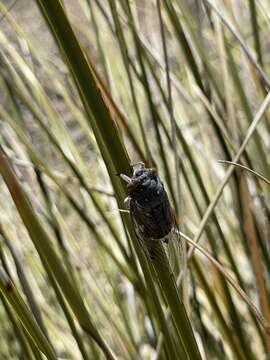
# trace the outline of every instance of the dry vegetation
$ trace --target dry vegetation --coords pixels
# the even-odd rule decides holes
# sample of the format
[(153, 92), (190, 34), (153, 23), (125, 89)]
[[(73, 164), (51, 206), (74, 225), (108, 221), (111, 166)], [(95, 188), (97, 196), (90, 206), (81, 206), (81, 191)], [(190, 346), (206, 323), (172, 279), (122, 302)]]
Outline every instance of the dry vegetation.
[[(269, 120), (270, 86), (270, 6), (268, 0), (65, 0), (31, 0), (0, 1), (0, 7), (0, 276), (0, 359), (101, 359), (105, 357), (109, 359), (270, 359), (270, 124)], [(156, 167), (165, 185), (181, 232), (183, 251), (177, 287), (171, 276), (163, 246), (158, 244), (158, 258), (153, 261), (142, 250), (134, 234), (128, 212), (125, 202), (126, 187), (116, 174), (131, 174), (130, 163), (143, 160), (150, 167)], [(202, 247), (194, 251), (192, 240)]]

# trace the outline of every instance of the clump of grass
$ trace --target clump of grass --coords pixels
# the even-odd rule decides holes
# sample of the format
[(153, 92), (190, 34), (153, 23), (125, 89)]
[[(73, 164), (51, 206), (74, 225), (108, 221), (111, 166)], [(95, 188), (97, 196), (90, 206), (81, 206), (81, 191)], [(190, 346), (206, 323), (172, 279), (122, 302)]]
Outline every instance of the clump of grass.
[[(180, 359), (220, 358), (253, 359), (270, 355), (269, 253), (270, 216), (269, 193), (269, 71), (267, 41), (269, 30), (267, 23), (268, 2), (250, 0), (248, 9), (240, 0), (238, 8), (229, 2), (215, 3), (209, 0), (198, 3), (164, 1), (134, 2), (127, 0), (66, 2), (37, 0), (33, 13), (42, 23), (42, 33), (46, 33), (46, 44), (37, 40), (37, 34), (24, 32), (29, 28), (20, 15), (18, 2), (6, 9), (1, 3), (0, 60), (0, 75), (2, 99), (0, 103), (1, 133), (0, 172), (2, 176), (0, 224), (0, 271), (1, 327), (0, 354), (6, 358), (18, 358), (23, 355), (30, 359), (65, 357), (73, 359), (107, 358)], [(130, 163), (143, 160), (147, 166), (156, 167), (166, 187), (182, 236), (184, 260), (180, 263), (177, 283), (172, 276), (164, 246), (158, 242), (158, 256), (152, 261), (138, 243), (125, 203), (126, 187), (116, 174), (131, 174)], [(53, 57), (47, 57), (55, 45), (57, 49)]]

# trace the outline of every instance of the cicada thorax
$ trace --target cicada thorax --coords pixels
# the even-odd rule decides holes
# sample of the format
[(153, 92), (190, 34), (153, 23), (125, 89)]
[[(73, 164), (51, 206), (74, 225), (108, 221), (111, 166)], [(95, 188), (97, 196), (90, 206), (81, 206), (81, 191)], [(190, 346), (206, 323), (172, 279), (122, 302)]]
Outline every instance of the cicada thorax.
[(169, 202), (167, 194), (161, 181), (154, 170), (142, 167), (137, 170), (135, 170), (128, 186), (130, 190), (129, 192), (130, 204), (130, 211), (136, 222), (140, 232), (145, 239), (161, 239), (167, 236), (174, 226), (174, 217)]

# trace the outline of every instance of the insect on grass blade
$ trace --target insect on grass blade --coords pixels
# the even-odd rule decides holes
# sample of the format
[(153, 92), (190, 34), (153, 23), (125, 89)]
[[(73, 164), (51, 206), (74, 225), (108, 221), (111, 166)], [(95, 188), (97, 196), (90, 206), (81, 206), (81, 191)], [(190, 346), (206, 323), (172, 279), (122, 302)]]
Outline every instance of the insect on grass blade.
[(139, 241), (145, 250), (147, 250), (152, 260), (155, 258), (155, 243), (161, 240), (167, 249), (166, 252), (171, 262), (172, 269), (178, 268), (179, 257), (180, 249), (180, 240), (177, 229), (175, 218), (173, 214), (165, 188), (155, 170), (150, 168), (146, 168), (142, 162), (133, 165), (133, 174), (131, 178), (124, 174), (120, 174), (121, 179), (127, 183), (129, 194), (125, 201), (129, 202), (130, 213), (135, 232)]

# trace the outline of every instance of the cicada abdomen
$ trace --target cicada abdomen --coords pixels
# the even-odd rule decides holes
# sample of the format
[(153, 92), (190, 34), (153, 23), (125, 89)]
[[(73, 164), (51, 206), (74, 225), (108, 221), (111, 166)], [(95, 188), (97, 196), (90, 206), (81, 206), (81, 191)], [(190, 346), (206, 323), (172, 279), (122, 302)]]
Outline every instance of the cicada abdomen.
[(145, 168), (144, 163), (137, 163), (133, 168), (133, 175), (131, 178), (126, 175), (120, 174), (121, 178), (126, 181), (129, 192), (129, 194), (126, 200), (129, 201), (130, 213), (136, 234), (140, 242), (149, 252), (151, 258), (155, 257), (154, 250), (154, 242), (160, 240), (169, 245), (173, 237), (175, 242), (175, 234), (177, 234), (175, 220), (166, 191), (163, 184), (154, 169)]

